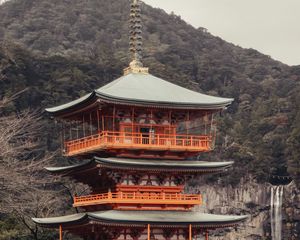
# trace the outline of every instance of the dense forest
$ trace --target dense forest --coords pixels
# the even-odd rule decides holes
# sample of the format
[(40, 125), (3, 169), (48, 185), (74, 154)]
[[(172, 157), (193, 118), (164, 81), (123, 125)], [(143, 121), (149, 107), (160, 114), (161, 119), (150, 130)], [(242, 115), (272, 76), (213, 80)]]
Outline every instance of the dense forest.
[[(219, 130), (217, 150), (199, 158), (229, 160), (235, 161), (233, 172), (222, 177), (224, 184), (238, 184), (242, 177), (251, 175), (259, 182), (268, 181), (270, 174), (290, 175), (300, 185), (300, 66), (290, 67), (252, 49), (243, 49), (212, 35), (204, 28), (196, 29), (182, 20), (179, 16), (167, 14), (162, 10), (142, 4), (143, 15), (144, 63), (152, 74), (190, 89), (213, 95), (234, 98), (234, 103), (219, 118)], [(10, 0), (0, 6), (0, 99), (8, 98), (21, 91), (19, 95), (0, 110), (0, 117), (19, 114), (26, 109), (39, 110), (72, 100), (120, 76), (124, 67), (128, 65), (128, 20), (129, 6), (128, 1), (124, 0)], [(8, 229), (19, 219), (12, 214), (8, 221), (7, 214), (0, 209), (0, 232), (9, 234), (0, 239), (30, 239), (30, 230), (27, 237), (17, 226), (11, 233)], [(60, 144), (53, 139), (52, 124), (46, 124), (47, 118), (39, 120), (45, 123), (40, 137), (42, 146), (40, 151), (54, 152)], [(20, 238), (13, 238), (15, 234), (25, 236)], [(67, 160), (59, 158), (60, 163)]]

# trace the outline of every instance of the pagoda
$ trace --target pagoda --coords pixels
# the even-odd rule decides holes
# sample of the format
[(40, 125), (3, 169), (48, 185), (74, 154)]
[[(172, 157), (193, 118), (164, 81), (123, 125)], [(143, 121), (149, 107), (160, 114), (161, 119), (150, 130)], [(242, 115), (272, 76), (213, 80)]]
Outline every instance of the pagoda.
[(47, 218), (33, 218), (34, 222), (41, 226), (59, 229), (59, 239), (63, 240), (63, 233), (68, 232), (89, 239), (145, 240), (156, 239), (175, 240), (190, 239), (203, 234), (207, 240), (211, 231), (218, 228), (233, 227), (248, 217), (238, 216), (205, 214), (194, 210), (195, 206), (202, 204), (201, 194), (185, 193), (185, 185), (187, 181), (198, 175), (217, 173), (223, 172), (231, 166), (234, 162), (212, 162), (193, 160), (199, 154), (213, 150), (216, 136), (216, 123), (214, 116), (228, 106), (234, 99), (210, 96), (186, 89), (149, 74), (148, 68), (143, 67), (141, 54), (142, 48), (140, 4), (137, 0), (131, 0), (130, 25), (130, 40), (131, 62), (128, 68), (124, 69), (124, 75), (108, 84), (74, 101), (45, 110), (62, 124), (63, 156), (77, 158), (80, 163), (72, 166), (46, 168), (50, 173), (72, 178), (79, 182), (89, 185), (92, 190), (88, 195), (74, 196), (73, 206), (81, 209), (80, 213), (66, 216)]

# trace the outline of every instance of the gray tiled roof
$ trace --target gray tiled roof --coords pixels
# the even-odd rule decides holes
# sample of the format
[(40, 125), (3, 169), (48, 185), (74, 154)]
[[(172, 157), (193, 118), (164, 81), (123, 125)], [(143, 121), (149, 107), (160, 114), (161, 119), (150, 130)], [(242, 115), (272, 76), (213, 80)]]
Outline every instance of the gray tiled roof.
[(72, 108), (94, 98), (98, 98), (116, 103), (121, 103), (145, 105), (167, 106), (177, 108), (220, 109), (225, 107), (231, 103), (234, 100), (230, 98), (224, 98), (211, 96), (190, 90), (179, 86), (149, 74), (139, 73), (131, 73), (121, 77), (83, 97), (71, 102), (59, 106), (46, 109), (49, 113), (54, 113)]
[(246, 219), (248, 216), (219, 215), (202, 213), (198, 212), (184, 211), (131, 211), (109, 210), (107, 211), (90, 212), (58, 217), (46, 218), (33, 218), (33, 221), (38, 224), (47, 226), (51, 227), (55, 227), (60, 224), (64, 225), (65, 224), (67, 225), (86, 222), (89, 220), (102, 221), (113, 223), (143, 224), (148, 223), (156, 225), (162, 224), (167, 225), (180, 225), (191, 224), (203, 226), (215, 226), (222, 225), (222, 227), (236, 224)]
[(90, 165), (92, 169), (96, 164), (100, 164), (105, 166), (109, 168), (112, 167), (123, 169), (121, 168), (146, 169), (158, 169), (161, 171), (166, 171), (169, 169), (173, 171), (190, 171), (194, 172), (209, 171), (220, 171), (225, 169), (231, 166), (234, 162), (215, 162), (201, 161), (179, 160), (167, 160), (139, 159), (117, 158), (106, 158), (94, 157), (94, 160), (85, 161), (82, 163), (64, 167), (51, 167), (45, 168), (49, 171), (55, 173), (62, 173), (77, 170), (85, 169), (90, 167)]

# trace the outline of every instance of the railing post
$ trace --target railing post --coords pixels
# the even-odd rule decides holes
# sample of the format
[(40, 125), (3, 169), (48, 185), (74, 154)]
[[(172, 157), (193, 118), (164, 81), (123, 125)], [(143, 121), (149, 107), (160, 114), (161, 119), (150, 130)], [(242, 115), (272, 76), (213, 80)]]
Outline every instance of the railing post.
[(189, 240), (192, 240), (192, 226), (193, 225), (189, 224)]
[(62, 225), (59, 225), (59, 240), (63, 240), (63, 234), (61, 233), (63, 233), (62, 229)]
[(147, 227), (147, 240), (150, 240), (150, 224), (148, 224)]

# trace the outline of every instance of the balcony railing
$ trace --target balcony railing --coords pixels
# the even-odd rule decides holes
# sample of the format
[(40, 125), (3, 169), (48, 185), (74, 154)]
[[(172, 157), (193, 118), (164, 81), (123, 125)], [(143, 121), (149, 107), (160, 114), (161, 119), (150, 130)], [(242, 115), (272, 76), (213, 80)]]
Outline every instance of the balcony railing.
[(123, 205), (121, 204), (132, 205), (146, 206), (148, 205), (152, 206), (157, 205), (173, 205), (180, 206), (183, 208), (189, 208), (192, 206), (201, 204), (202, 200), (201, 195), (195, 194), (190, 194), (168, 193), (153, 193), (147, 192), (149, 193), (129, 192), (130, 193), (118, 192), (113, 193), (109, 192), (107, 193), (76, 197), (74, 197), (74, 202), (73, 206), (76, 207), (96, 205), (107, 204), (112, 204)]
[(65, 155), (70, 156), (84, 153), (92, 151), (111, 149), (133, 149), (156, 150), (161, 151), (165, 150), (174, 151), (189, 151), (194, 152), (209, 151), (211, 148), (212, 140), (211, 136), (183, 135), (152, 134), (134, 133), (119, 132), (109, 131), (103, 131), (101, 133), (70, 141), (65, 142)]

